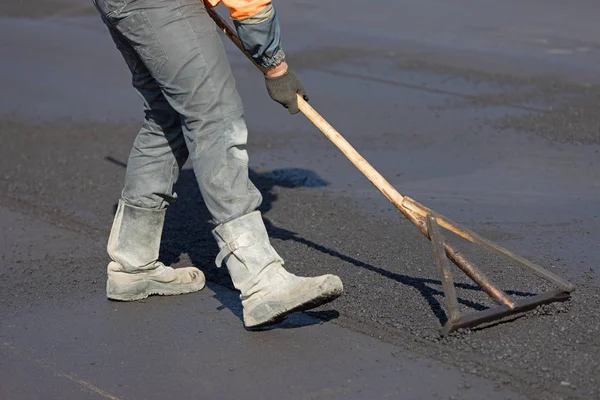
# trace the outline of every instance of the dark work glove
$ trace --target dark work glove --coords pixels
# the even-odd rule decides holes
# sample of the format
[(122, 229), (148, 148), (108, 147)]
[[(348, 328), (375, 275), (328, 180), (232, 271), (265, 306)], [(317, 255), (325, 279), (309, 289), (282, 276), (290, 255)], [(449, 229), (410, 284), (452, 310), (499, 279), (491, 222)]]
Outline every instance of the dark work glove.
[(290, 114), (295, 114), (299, 112), (297, 98), (297, 94), (302, 95), (305, 101), (308, 101), (308, 96), (302, 84), (296, 74), (289, 68), (282, 76), (272, 77), (265, 76), (265, 81), (267, 90), (270, 96), (273, 100), (287, 108)]

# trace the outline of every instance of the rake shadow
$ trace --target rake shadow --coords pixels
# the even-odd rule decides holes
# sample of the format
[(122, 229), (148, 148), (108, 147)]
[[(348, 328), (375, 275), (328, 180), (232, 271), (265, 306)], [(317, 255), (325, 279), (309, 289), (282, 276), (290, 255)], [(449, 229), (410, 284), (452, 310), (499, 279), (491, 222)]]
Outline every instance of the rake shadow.
[[(180, 261), (182, 255), (187, 255), (193, 265), (202, 269), (208, 280), (235, 291), (225, 267), (217, 268), (214, 263), (214, 257), (219, 251), (210, 231), (214, 225), (203, 201), (193, 171), (189, 169), (183, 169), (174, 188), (178, 200), (170, 205), (166, 217), (160, 251), (160, 260), (169, 266)], [(276, 186), (288, 188), (311, 187), (321, 187), (329, 184), (312, 171), (304, 169), (290, 168), (276, 170), (266, 173), (259, 173), (250, 168), (249, 173), (250, 178), (264, 196), (260, 209), (270, 237), (282, 240), (291, 240), (353, 265), (379, 274), (385, 277), (414, 288), (422, 295), (441, 324), (445, 324), (448, 318), (436, 296), (444, 296), (444, 292), (430, 286), (433, 285), (441, 287), (441, 281), (427, 278), (419, 278), (392, 272), (369, 264), (314, 242), (286, 229), (274, 225), (266, 216), (278, 198), (274, 190)], [(339, 314), (334, 311), (308, 312), (306, 318), (291, 318), (277, 325), (278, 328), (291, 328), (314, 324), (316, 320), (326, 321), (337, 318)], [(215, 296), (224, 306), (241, 319), (242, 313), (239, 297), (226, 295), (222, 290), (215, 290)], [(459, 303), (477, 311), (488, 309), (485, 305), (463, 298), (458, 298)], [(481, 288), (475, 285), (455, 282), (455, 287), (482, 292)], [(521, 296), (531, 296), (535, 294), (510, 290), (506, 293)], [(107, 161), (126, 167), (122, 162), (106, 157)]]

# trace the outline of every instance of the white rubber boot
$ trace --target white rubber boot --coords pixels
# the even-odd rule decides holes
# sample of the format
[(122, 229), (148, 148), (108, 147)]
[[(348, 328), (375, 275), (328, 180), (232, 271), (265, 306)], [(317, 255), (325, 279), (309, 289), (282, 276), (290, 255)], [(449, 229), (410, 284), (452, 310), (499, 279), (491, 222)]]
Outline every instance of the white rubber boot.
[(343, 294), (343, 286), (339, 277), (329, 274), (316, 277), (299, 277), (286, 271), (283, 267), (284, 262), (270, 244), (267, 232), (259, 210), (218, 226), (212, 231), (220, 249), (216, 262), (218, 268), (225, 261), (234, 285), (241, 293), (244, 323), (247, 328), (263, 327), (281, 321), (290, 313), (311, 309), (331, 301)]
[(158, 261), (159, 250), (166, 210), (156, 210), (137, 207), (128, 204), (120, 200), (114, 220), (107, 247), (109, 255), (113, 261), (108, 264), (107, 271), (108, 276), (106, 289), (108, 298), (116, 300), (127, 301), (141, 300), (151, 295), (176, 295), (194, 292), (202, 289), (205, 285), (205, 276), (199, 269), (192, 267), (174, 269), (166, 266)]

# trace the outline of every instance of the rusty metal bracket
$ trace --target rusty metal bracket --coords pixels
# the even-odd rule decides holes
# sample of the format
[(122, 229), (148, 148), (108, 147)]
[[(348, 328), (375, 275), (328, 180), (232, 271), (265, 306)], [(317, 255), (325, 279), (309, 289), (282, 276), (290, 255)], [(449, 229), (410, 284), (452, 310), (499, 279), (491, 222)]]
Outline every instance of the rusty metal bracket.
[[(522, 266), (530, 269), (539, 276), (558, 284), (560, 288), (517, 301), (510, 300), (506, 294), (492, 284), (488, 279), (484, 277), (481, 271), (469, 262), (470, 270), (467, 274), (474, 282), (478, 284), (495, 300), (502, 304), (496, 307), (476, 312), (462, 316), (459, 309), (458, 301), (450, 269), (448, 247), (441, 232), (438, 218), (444, 218), (429, 210), (426, 217), (427, 232), (431, 241), (442, 284), (442, 288), (445, 296), (445, 305), (448, 315), (448, 321), (441, 327), (440, 332), (443, 336), (462, 328), (471, 328), (489, 322), (498, 320), (510, 315), (524, 312), (535, 308), (540, 305), (560, 301), (567, 301), (570, 297), (570, 293), (575, 290), (575, 286), (541, 267), (512, 253), (496, 244), (483, 246), (502, 255), (506, 258), (517, 262)], [(455, 223), (445, 218), (444, 221), (453, 227), (453, 231), (467, 231)], [(472, 241), (478, 244), (482, 241), (492, 243), (469, 231), (472, 237), (477, 239)], [(458, 267), (462, 266), (455, 262)]]

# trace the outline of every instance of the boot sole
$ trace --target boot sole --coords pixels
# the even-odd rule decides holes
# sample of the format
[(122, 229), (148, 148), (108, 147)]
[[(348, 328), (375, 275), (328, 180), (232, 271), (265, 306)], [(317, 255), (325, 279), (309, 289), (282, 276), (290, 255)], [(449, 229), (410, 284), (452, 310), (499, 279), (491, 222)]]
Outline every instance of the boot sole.
[(249, 325), (245, 325), (247, 329), (252, 330), (269, 326), (280, 323), (286, 319), (291, 313), (306, 311), (315, 308), (332, 301), (339, 297), (343, 292), (343, 287), (340, 286), (328, 292), (313, 296), (309, 296), (306, 300), (306, 296), (302, 296), (302, 299), (298, 299), (299, 303), (298, 304), (287, 309), (282, 310), (273, 314), (270, 318), (264, 321)]
[(203, 289), (205, 285), (205, 280), (193, 284), (179, 285), (175, 288), (170, 284), (166, 283), (143, 281), (126, 284), (115, 283), (108, 279), (107, 284), (107, 297), (112, 300), (123, 301), (135, 301), (144, 299), (152, 295), (160, 295), (165, 296), (189, 294)]

